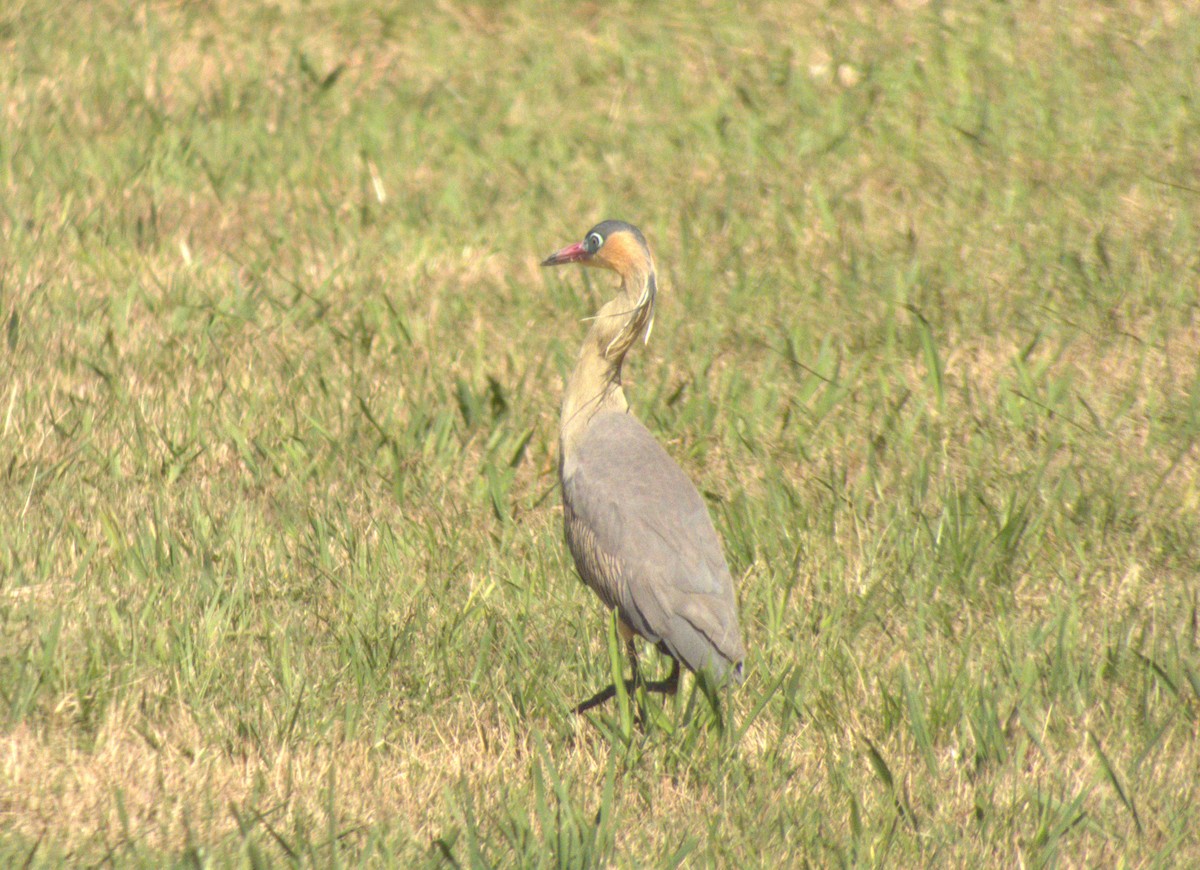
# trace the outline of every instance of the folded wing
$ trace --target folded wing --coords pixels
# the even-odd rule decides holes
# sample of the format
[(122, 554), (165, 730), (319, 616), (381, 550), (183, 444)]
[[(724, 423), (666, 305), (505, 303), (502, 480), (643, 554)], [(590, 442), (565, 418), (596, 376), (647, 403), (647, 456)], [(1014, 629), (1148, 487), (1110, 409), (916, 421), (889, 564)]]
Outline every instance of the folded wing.
[(720, 680), (730, 671), (739, 680), (744, 656), (732, 580), (706, 506), (691, 481), (642, 424), (630, 414), (605, 411), (595, 417), (582, 440), (564, 463), (562, 472), (567, 541), (583, 580), (641, 636), (664, 644), (671, 654), (694, 671), (709, 667)]

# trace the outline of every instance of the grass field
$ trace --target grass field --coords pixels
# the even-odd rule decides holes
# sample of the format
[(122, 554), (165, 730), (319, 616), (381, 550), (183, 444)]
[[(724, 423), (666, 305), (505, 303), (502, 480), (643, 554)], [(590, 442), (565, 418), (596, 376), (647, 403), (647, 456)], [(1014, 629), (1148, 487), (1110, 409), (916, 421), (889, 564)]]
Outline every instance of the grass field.
[[(506, 866), (1200, 866), (1200, 5), (1193, 2), (719, 4), (63, 2), (11, 0), (0, 16), (0, 864)], [(657, 252), (661, 290), (654, 338), (626, 366), (631, 403), (705, 494), (735, 576), (749, 655), (746, 685), (725, 695), (720, 719), (688, 680), (675, 700), (651, 699), (651, 724), (629, 730), (616, 704), (580, 720), (567, 711), (611, 679), (605, 614), (576, 577), (563, 541), (555, 471), (558, 401), (589, 315), (611, 290), (598, 273), (538, 270), (539, 259), (609, 216), (638, 223)], [(657, 676), (668, 664), (648, 649), (643, 664)]]

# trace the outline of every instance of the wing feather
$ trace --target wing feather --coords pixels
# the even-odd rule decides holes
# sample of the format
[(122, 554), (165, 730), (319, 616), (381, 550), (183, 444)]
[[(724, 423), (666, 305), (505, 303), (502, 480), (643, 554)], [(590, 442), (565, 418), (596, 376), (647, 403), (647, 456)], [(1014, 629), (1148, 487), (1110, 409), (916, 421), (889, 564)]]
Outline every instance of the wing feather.
[(654, 642), (660, 641), (694, 671), (710, 664), (720, 675), (744, 658), (732, 581), (706, 506), (694, 485), (643, 425), (630, 414), (607, 412), (598, 414), (572, 454), (563, 461), (562, 477), (567, 540), (582, 579), (639, 634)]

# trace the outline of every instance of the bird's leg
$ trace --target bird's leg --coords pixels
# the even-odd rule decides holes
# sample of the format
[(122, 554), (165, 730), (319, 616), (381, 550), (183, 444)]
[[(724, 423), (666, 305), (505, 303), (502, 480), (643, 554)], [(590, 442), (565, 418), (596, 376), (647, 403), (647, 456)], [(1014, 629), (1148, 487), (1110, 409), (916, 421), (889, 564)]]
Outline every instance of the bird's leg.
[(670, 673), (664, 680), (647, 682), (644, 684), (647, 692), (658, 692), (663, 694), (672, 696), (677, 693), (680, 679), (680, 662), (672, 656), (672, 668)]
[(631, 669), (631, 682), (634, 687), (642, 683), (638, 662), (638, 658), (635, 644), (631, 637), (627, 642), (627, 655)]
[(616, 689), (615, 684), (610, 684), (587, 700), (582, 702), (575, 707), (573, 712), (578, 715), (585, 713), (606, 702), (616, 695)]
[[(625, 639), (627, 646), (627, 654), (632, 671), (631, 679), (623, 681), (627, 694), (634, 694), (643, 682), (640, 677), (634, 639), (634, 633), (623, 620), (618, 620), (618, 630), (621, 638)], [(618, 693), (616, 684), (612, 683), (587, 700), (574, 707), (574, 712), (578, 715), (589, 711), (613, 698)], [(641, 711), (642, 703), (639, 699), (639, 723), (644, 717), (644, 711)]]
[(674, 696), (678, 690), (681, 669), (680, 664), (678, 659), (672, 658), (672, 669), (669, 675), (665, 681), (664, 689), (665, 693)]
[[(615, 682), (610, 684), (585, 701), (577, 705), (572, 711), (576, 714), (583, 714), (603, 704), (613, 698), (617, 693)], [(644, 684), (635, 679), (623, 680), (627, 693), (634, 693), (637, 687)]]
[[(633, 632), (621, 621), (618, 627), (627, 644), (627, 655), (631, 669), (631, 678), (624, 681), (626, 692), (637, 698), (639, 726), (644, 727), (647, 715), (646, 706), (646, 695), (651, 692), (674, 696), (678, 690), (681, 670), (679, 660), (671, 656), (672, 670), (665, 680), (649, 681), (642, 679)], [(574, 708), (575, 714), (581, 714), (589, 711), (613, 698), (618, 693), (614, 682)], [(664, 647), (660, 645), (665, 654), (670, 655)]]
[(627, 654), (631, 669), (631, 679), (629, 683), (630, 691), (636, 702), (636, 720), (640, 728), (644, 728), (647, 720), (646, 693), (651, 690), (649, 683), (642, 679), (640, 672), (636, 647), (631, 635), (627, 640)]

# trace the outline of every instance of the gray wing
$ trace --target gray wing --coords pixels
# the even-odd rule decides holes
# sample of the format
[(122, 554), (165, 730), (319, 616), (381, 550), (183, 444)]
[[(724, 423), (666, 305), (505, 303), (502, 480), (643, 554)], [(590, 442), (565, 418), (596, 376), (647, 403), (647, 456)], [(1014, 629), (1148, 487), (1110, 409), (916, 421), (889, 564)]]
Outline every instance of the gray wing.
[[(695, 671), (709, 665), (719, 678), (744, 658), (732, 581), (706, 506), (691, 481), (639, 421), (630, 414), (607, 412), (596, 416), (573, 453), (563, 461), (562, 476), (566, 536), (578, 569), (585, 582), (639, 634), (654, 642), (661, 641), (675, 657)], [(740, 667), (735, 667), (735, 678), (740, 678)]]

